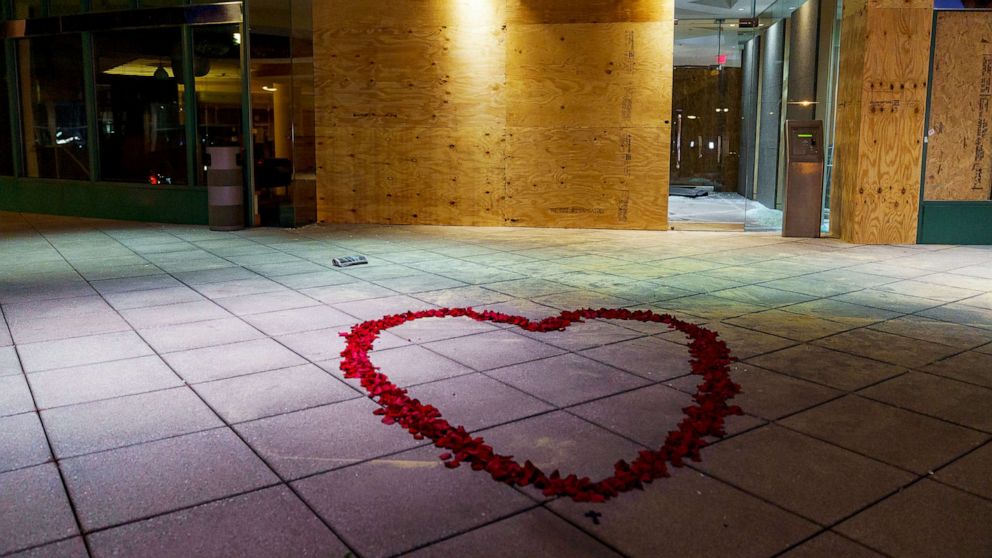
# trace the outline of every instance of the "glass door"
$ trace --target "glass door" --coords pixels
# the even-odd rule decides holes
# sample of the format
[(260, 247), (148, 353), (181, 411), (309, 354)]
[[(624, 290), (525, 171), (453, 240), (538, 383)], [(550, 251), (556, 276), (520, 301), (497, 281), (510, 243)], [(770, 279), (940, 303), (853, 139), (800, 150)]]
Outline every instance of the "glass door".
[(746, 208), (745, 181), (741, 180), (743, 74), (741, 42), (751, 36), (751, 30), (739, 28), (738, 19), (708, 19), (679, 19), (675, 29), (675, 63), (673, 79), (673, 118), (670, 175), (670, 221), (675, 228), (744, 229)]

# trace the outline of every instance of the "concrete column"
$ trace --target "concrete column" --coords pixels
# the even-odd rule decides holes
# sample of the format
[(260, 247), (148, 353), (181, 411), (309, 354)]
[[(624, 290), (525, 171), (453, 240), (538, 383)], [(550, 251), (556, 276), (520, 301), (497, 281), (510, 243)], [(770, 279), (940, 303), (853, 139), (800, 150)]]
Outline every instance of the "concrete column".
[(757, 180), (755, 186), (757, 200), (767, 207), (774, 208), (776, 203), (779, 163), (779, 144), (781, 133), (781, 122), (785, 20), (772, 24), (761, 37), (761, 52), (760, 93), (758, 115), (759, 127), (757, 145)]

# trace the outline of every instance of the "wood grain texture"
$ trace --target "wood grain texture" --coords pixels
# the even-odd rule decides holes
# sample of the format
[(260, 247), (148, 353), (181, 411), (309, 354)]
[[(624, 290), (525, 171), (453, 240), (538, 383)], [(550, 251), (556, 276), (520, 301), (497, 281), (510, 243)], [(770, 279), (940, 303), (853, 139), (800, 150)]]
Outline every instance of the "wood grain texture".
[(583, 5), (556, 0), (395, 0), (387, 3), (347, 0), (314, 4), (318, 155), (318, 212), (322, 222), (666, 229), (674, 9), (672, 1), (595, 0)]
[(507, 0), (505, 9), (508, 24), (587, 23), (652, 22), (669, 21), (671, 15), (667, 3), (654, 0), (584, 0), (580, 3), (575, 0)]
[(992, 59), (992, 14), (985, 12), (966, 13), (956, 12), (944, 12), (937, 15), (931, 106), (924, 192), (925, 200), (986, 201), (992, 198)]
[(862, 6), (852, 5), (852, 18), (860, 17), (864, 23), (843, 31), (845, 37), (856, 34), (841, 51), (854, 60), (842, 61), (837, 138), (838, 150), (836, 168), (838, 179), (833, 188), (840, 211), (834, 217), (840, 224), (841, 238), (858, 243), (916, 243), (922, 161), (922, 132), (925, 114), (932, 7), (892, 7), (872, 1)]

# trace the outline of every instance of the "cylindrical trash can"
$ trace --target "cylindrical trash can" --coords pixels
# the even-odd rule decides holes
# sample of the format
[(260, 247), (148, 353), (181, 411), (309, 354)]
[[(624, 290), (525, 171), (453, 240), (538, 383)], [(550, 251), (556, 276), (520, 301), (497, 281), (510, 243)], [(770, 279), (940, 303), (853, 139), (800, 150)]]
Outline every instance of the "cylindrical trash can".
[(244, 228), (244, 200), (243, 171), (238, 161), (241, 148), (236, 146), (224, 146), (222, 147), (207, 147), (207, 176), (209, 224), (211, 230), (222, 231), (240, 230)]

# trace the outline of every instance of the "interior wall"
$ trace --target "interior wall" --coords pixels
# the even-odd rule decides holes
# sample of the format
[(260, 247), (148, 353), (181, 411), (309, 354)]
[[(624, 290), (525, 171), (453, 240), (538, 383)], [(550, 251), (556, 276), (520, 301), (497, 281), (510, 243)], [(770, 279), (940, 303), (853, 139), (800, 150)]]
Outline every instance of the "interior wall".
[(562, 0), (334, 0), (314, 4), (314, 20), (318, 158), (318, 212), (321, 222), (666, 229), (674, 24), (674, 3), (670, 0), (601, 0), (579, 3)]

